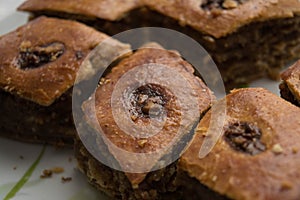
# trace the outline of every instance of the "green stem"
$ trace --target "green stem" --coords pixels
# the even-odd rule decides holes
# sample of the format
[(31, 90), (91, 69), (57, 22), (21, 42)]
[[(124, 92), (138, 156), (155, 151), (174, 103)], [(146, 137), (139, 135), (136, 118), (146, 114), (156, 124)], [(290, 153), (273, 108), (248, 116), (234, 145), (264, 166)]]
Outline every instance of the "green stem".
[(35, 161), (31, 166), (25, 173), (23, 176), (10, 191), (4, 198), (3, 200), (9, 200), (15, 196), (26, 183), (30, 178), (35, 169), (39, 163), (44, 154), (46, 149), (46, 145), (45, 145), (39, 155)]

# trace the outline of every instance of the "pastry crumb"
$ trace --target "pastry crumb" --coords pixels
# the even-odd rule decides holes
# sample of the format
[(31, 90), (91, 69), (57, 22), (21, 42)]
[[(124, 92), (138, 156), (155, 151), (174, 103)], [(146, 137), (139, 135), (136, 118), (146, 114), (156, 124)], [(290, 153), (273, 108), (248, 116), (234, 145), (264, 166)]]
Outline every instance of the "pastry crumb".
[(64, 183), (72, 181), (72, 177), (61, 177), (62, 184), (63, 183)]
[(54, 167), (50, 169), (47, 169), (43, 170), (42, 175), (40, 175), (40, 178), (48, 178), (52, 177), (53, 174), (59, 174), (64, 172), (64, 168), (60, 167)]
[(51, 169), (52, 172), (56, 174), (59, 174), (64, 172), (64, 168), (60, 167), (55, 167)]
[(40, 174), (40, 178), (45, 179), (43, 178), (48, 178), (52, 177), (52, 173), (53, 174), (51, 170), (49, 170), (45, 169), (45, 171), (44, 169), (41, 176)]

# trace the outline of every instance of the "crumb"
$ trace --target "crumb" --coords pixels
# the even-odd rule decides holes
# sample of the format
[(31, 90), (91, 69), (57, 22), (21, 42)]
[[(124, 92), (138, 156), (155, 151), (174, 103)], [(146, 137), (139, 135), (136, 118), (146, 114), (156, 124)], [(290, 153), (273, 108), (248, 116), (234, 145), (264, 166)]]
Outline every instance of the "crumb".
[(275, 144), (272, 149), (273, 153), (278, 154), (279, 154), (283, 153), (283, 149), (280, 144)]
[(48, 178), (52, 177), (52, 171), (50, 170), (45, 169), (42, 174), (41, 176), (40, 174), (40, 178)]
[(24, 158), (21, 154), (19, 157), (22, 161)]
[(64, 183), (72, 181), (72, 177), (62, 177), (61, 179), (62, 183)]
[(45, 169), (40, 177), (41, 178), (48, 178), (52, 177), (52, 174), (59, 174), (64, 172), (64, 168), (60, 167), (54, 167), (51, 169)]
[(16, 165), (14, 168), (13, 166), (13, 170), (16, 170), (17, 169)]
[(55, 167), (51, 169), (52, 172), (56, 174), (63, 173), (64, 172), (64, 168), (60, 167)]

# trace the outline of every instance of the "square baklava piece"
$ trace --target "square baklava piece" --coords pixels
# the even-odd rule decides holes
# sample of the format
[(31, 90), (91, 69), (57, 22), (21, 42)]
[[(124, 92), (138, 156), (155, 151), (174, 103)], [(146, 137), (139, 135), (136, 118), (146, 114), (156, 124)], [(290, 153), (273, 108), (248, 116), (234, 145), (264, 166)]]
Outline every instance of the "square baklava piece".
[(280, 87), (280, 92), (282, 97), (285, 99), (298, 106), (300, 106), (300, 61), (297, 61), (297, 62), (281, 73), (281, 77), (282, 81), (279, 87)]
[(81, 171), (87, 175), (89, 182), (97, 188), (115, 199), (175, 199), (179, 197), (177, 188), (175, 184), (176, 172), (176, 161), (192, 136), (192, 130), (197, 125), (199, 120), (210, 107), (214, 99), (212, 93), (202, 81), (201, 79), (195, 76), (193, 67), (179, 56), (178, 52), (166, 50), (154, 43), (144, 46), (128, 57), (122, 60), (111, 69), (101, 80), (93, 96), (82, 105), (87, 124), (80, 129), (75, 144), (75, 154)]
[(72, 90), (76, 77), (78, 69), (85, 58), (100, 42), (108, 38), (108, 36), (99, 32), (92, 28), (78, 22), (53, 18), (41, 17), (34, 20), (12, 32), (0, 37), (0, 108), (1, 112), (0, 121), (0, 135), (24, 141), (46, 143), (58, 145), (66, 144), (71, 145), (76, 132), (72, 116)]
[(300, 109), (281, 98), (264, 89), (257, 88), (234, 90), (226, 98), (227, 111), (225, 117), (224, 123), (217, 123), (221, 128), (221, 134), (211, 151), (207, 154), (202, 153), (202, 145), (210, 141), (216, 133), (211, 131), (214, 127), (211, 126), (211, 122), (218, 119), (213, 117), (211, 110), (205, 115), (197, 127), (196, 132), (188, 148), (178, 162), (178, 175), (177, 179), (184, 191), (184, 197), (187, 199), (207, 199), (264, 200), (268, 199), (277, 200), (286, 199), (291, 200), (300, 199), (300, 194), (299, 190), (300, 184), (300, 155), (299, 151), (300, 147), (300, 126), (299, 121), (300, 113)]

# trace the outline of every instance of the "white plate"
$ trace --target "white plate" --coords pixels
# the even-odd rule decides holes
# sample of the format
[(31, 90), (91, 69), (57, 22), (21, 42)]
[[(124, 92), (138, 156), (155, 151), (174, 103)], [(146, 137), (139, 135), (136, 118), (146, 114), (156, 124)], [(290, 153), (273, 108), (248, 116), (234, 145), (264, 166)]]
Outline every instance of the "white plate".
[[(87, 183), (86, 179), (76, 168), (76, 161), (73, 156), (73, 151), (68, 149), (62, 149), (58, 150), (52, 147), (48, 146), (44, 155), (40, 163), (29, 180), (13, 199), (16, 200), (51, 200), (55, 199), (62, 200), (78, 200), (87, 199), (91, 200), (96, 199), (107, 199)], [(32, 164), (35, 160), (42, 149), (42, 145), (37, 145), (27, 144), (0, 138), (0, 199), (3, 199), (4, 197)], [(0, 35), (1, 35), (13, 30), (19, 26), (26, 23), (28, 15), (24, 13), (16, 12), (16, 7), (21, 4), (24, 0), (12, 0), (8, 1), (4, 0), (0, 0)], [(264, 87), (279, 95), (278, 82), (265, 79), (261, 79), (250, 85), (254, 87)], [(55, 175), (51, 178), (47, 179), (41, 179), (40, 176), (44, 169), (48, 169), (54, 167), (62, 167), (65, 169), (64, 173)], [(61, 182), (61, 176), (68, 177), (72, 177), (72, 181), (65, 183)], [(21, 155), (25, 159), (20, 159)]]

